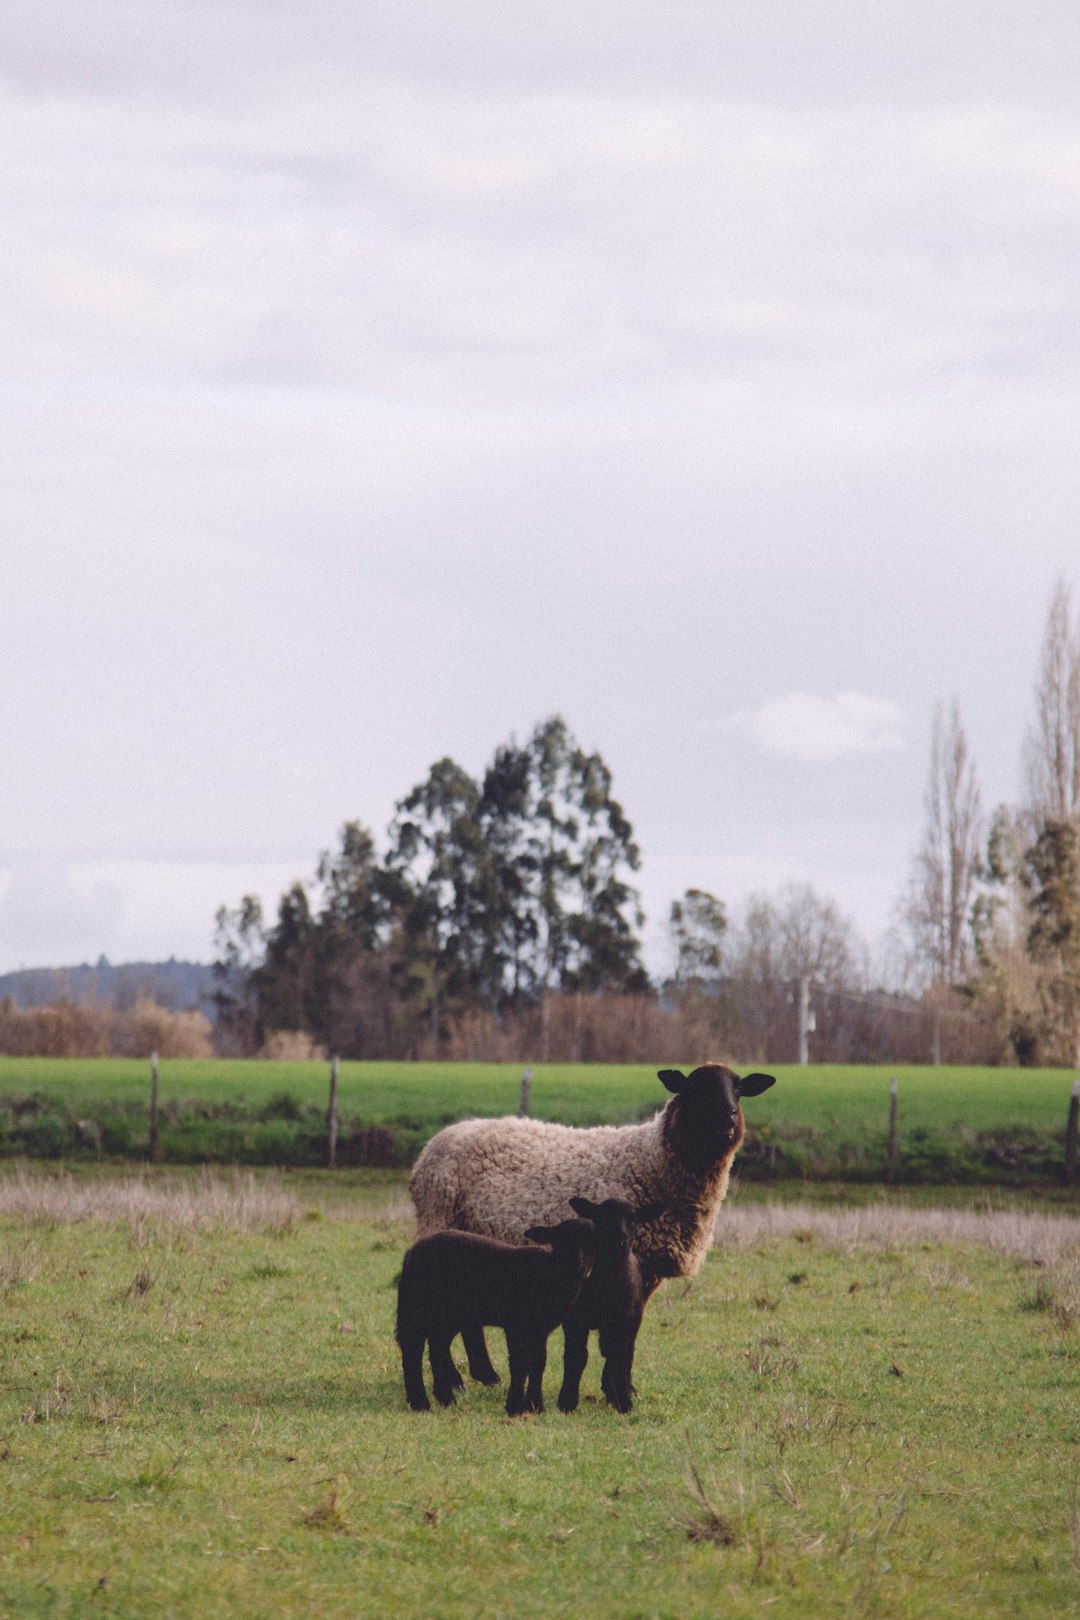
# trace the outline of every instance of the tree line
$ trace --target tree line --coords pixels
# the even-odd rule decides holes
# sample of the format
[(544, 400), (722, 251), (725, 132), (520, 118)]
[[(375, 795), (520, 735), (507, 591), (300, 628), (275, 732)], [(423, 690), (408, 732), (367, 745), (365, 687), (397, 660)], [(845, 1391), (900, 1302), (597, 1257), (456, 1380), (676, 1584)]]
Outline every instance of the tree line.
[(323, 1047), (347, 1056), (402, 1055), (444, 1051), (463, 1019), (480, 1017), (494, 1028), (538, 1011), (541, 1048), (550, 1049), (552, 1004), (555, 997), (640, 996), (650, 991), (640, 952), (641, 911), (631, 879), (641, 861), (630, 823), (612, 792), (612, 774), (599, 754), (582, 748), (559, 716), (539, 724), (525, 743), (500, 745), (479, 781), (447, 757), (398, 802), (381, 855), (371, 831), (354, 821), (341, 828), (339, 847), (322, 855), (312, 884), (297, 882), (281, 897), (276, 917), (268, 923), (255, 896), (217, 914), (216, 1000), (221, 1026), (237, 1051), (259, 1051), (275, 1031), (303, 1031)]
[(322, 854), (312, 881), (292, 884), (269, 919), (253, 895), (218, 913), (214, 973), (220, 1040), (236, 1052), (325, 1050), (352, 1057), (423, 1056), (501, 1060), (624, 1061), (728, 1054), (742, 1062), (795, 1060), (800, 981), (809, 982), (813, 1013), (812, 1060), (1080, 1064), (1080, 631), (1065, 580), (1058, 581), (1050, 606), (1035, 689), (1035, 717), (1024, 745), (1024, 800), (984, 815), (976, 768), (956, 701), (939, 703), (933, 725), (922, 834), (884, 955), (876, 961), (833, 902), (803, 884), (751, 899), (736, 918), (706, 889), (690, 888), (670, 906), (670, 972), (652, 985), (641, 959), (638, 847), (603, 758), (582, 748), (560, 716), (539, 724), (526, 742), (501, 745), (479, 780), (445, 757), (397, 804), (381, 853), (370, 830), (353, 821), (342, 827), (337, 849)]

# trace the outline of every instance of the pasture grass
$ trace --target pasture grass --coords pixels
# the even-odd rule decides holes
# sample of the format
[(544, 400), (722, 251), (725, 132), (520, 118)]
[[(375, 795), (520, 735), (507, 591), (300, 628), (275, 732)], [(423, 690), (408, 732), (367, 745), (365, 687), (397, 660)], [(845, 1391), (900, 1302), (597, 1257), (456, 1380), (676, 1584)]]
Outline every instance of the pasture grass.
[[(500, 1391), (471, 1388), (456, 1410), (408, 1413), (392, 1333), (395, 1277), (411, 1231), (397, 1182), (371, 1183), (356, 1204), (310, 1201), (308, 1183), (190, 1176), (47, 1178), (23, 1169), (0, 1177), (0, 1350), (0, 1613), (23, 1616), (310, 1615), (690, 1617), (724, 1615), (1040, 1616), (1080, 1613), (1080, 1238), (1076, 1219), (996, 1212), (952, 1216), (749, 1204), (722, 1218), (721, 1241), (694, 1282), (668, 1284), (649, 1306), (639, 1343), (636, 1410), (622, 1419), (600, 1402), (595, 1354), (577, 1414), (506, 1420)], [(552, 1408), (561, 1358), (556, 1335), (546, 1387)]]

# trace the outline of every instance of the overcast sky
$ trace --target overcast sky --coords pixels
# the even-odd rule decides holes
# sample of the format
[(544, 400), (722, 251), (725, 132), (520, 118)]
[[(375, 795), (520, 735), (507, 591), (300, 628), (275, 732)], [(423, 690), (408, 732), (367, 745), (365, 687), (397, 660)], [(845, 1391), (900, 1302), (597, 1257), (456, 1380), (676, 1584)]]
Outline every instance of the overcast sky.
[(748, 892), (808, 880), (873, 940), (887, 928), (918, 840), (934, 703), (957, 697), (989, 803), (1015, 798), (1043, 623), (1056, 576), (1080, 582), (1077, 374), (1080, 331), (1080, 15), (1073, 0), (1027, 8), (997, 0), (697, 4), (684, 0), (355, 5), (354, 0), (15, 0), (0, 19), (0, 144), (5, 225), (0, 245), (0, 967), (211, 954), (214, 910), (253, 889), (270, 905), (355, 816), (382, 834), (395, 802), (445, 753), (479, 773), (497, 744), (555, 712), (606, 759), (642, 847), (650, 961), (657, 964), (669, 901), (693, 883), (737, 906)]

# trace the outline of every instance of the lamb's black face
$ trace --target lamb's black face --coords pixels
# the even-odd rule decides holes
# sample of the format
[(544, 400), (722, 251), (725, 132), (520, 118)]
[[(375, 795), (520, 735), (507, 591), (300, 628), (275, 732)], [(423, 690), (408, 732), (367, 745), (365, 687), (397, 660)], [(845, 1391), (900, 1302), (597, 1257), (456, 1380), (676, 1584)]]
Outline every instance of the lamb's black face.
[(565, 1259), (578, 1262), (582, 1265), (585, 1277), (590, 1273), (595, 1262), (596, 1250), (596, 1235), (592, 1224), (586, 1220), (577, 1219), (564, 1221), (552, 1226), (531, 1226), (523, 1233), (530, 1241), (551, 1246), (555, 1252)]
[(710, 1064), (695, 1068), (688, 1076), (676, 1070), (659, 1071), (659, 1078), (677, 1097), (668, 1110), (673, 1149), (683, 1162), (698, 1170), (721, 1160), (741, 1144), (744, 1128), (740, 1097), (758, 1095), (776, 1082), (773, 1076), (757, 1073), (742, 1078), (724, 1065)]
[(597, 1253), (609, 1258), (615, 1257), (622, 1258), (630, 1252), (638, 1219), (633, 1207), (621, 1199), (609, 1198), (599, 1204), (582, 1197), (573, 1197), (568, 1201), (578, 1215), (591, 1222), (596, 1232)]

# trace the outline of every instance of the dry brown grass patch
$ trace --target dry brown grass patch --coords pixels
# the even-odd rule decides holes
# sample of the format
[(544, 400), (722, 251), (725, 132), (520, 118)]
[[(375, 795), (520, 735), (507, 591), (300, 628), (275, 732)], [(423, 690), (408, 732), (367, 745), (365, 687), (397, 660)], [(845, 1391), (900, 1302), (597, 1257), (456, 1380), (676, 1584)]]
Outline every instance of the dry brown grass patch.
[(138, 1239), (147, 1225), (190, 1232), (228, 1230), (277, 1233), (288, 1231), (303, 1213), (297, 1200), (273, 1181), (257, 1180), (252, 1174), (205, 1171), (196, 1178), (138, 1175), (83, 1181), (66, 1174), (55, 1175), (20, 1166), (0, 1177), (0, 1218), (43, 1225), (96, 1224), (128, 1224)]
[(1007, 1258), (1047, 1266), (1060, 1266), (1080, 1257), (1080, 1217), (1056, 1213), (1045, 1214), (1012, 1210), (982, 1211), (909, 1207), (884, 1203), (849, 1208), (824, 1210), (807, 1204), (725, 1204), (718, 1218), (715, 1233), (717, 1246), (749, 1250), (774, 1240), (816, 1241), (828, 1249), (849, 1253), (866, 1248), (889, 1251), (912, 1245), (983, 1247)]

